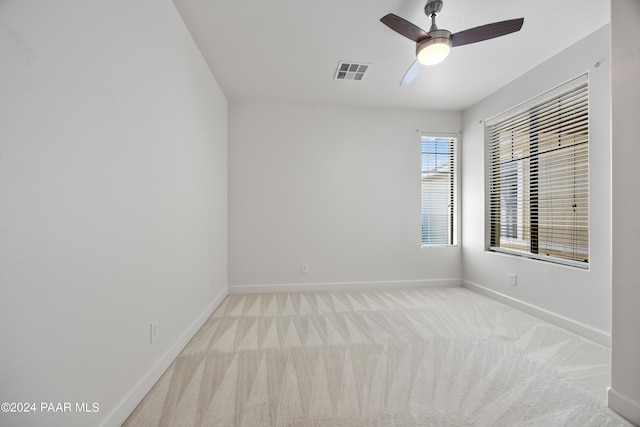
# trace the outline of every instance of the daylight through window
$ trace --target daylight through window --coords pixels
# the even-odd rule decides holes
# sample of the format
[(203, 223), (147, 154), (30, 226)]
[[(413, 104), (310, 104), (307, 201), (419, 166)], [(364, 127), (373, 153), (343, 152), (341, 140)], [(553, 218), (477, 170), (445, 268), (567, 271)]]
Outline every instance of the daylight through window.
[(455, 245), (456, 201), (455, 156), (456, 137), (451, 136), (443, 136), (423, 135), (421, 139), (422, 166), (421, 170), (422, 228), (421, 240), (423, 246), (440, 246)]
[(525, 104), (515, 112), (508, 112), (488, 121), (485, 125), (489, 160), (489, 246), (491, 250), (507, 252), (530, 257), (586, 267), (589, 260), (589, 156), (588, 83), (585, 75)]

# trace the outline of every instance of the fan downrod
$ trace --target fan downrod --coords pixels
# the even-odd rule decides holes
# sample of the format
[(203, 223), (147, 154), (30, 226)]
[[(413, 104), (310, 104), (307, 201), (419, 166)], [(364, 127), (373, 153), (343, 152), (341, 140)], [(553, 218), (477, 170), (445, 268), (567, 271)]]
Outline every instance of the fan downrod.
[(443, 4), (442, 0), (432, 0), (428, 1), (424, 9), (425, 14), (431, 19), (431, 27), (429, 33), (439, 30), (436, 24), (436, 18), (438, 14), (442, 9)]

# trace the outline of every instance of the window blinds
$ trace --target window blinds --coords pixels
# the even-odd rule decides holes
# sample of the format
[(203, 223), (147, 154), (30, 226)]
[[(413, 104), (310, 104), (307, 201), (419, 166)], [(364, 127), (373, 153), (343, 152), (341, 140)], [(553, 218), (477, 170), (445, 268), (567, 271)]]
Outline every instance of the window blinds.
[(455, 152), (456, 138), (447, 136), (429, 136), (423, 135), (421, 139), (422, 155), (421, 180), (421, 195), (422, 229), (421, 240), (423, 246), (431, 246), (454, 245), (455, 215)]
[(506, 113), (485, 123), (489, 161), (489, 195), (490, 249), (586, 267), (589, 257), (589, 156), (588, 83), (585, 75), (523, 105), (517, 113)]

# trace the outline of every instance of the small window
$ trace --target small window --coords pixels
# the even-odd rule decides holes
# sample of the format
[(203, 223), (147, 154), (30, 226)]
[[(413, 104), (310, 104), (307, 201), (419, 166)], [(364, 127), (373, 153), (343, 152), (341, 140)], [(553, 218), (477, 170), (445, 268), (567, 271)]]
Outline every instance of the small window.
[(489, 212), (489, 249), (534, 258), (578, 266), (587, 267), (589, 259), (589, 156), (588, 83), (585, 75), (523, 104), (517, 111), (512, 110), (486, 122), (485, 128), (489, 162), (488, 168), (489, 190), (488, 208)]
[(423, 246), (448, 246), (455, 245), (456, 213), (456, 180), (455, 159), (456, 137), (449, 135), (442, 136), (423, 134), (421, 140), (421, 202), (422, 224), (421, 242)]

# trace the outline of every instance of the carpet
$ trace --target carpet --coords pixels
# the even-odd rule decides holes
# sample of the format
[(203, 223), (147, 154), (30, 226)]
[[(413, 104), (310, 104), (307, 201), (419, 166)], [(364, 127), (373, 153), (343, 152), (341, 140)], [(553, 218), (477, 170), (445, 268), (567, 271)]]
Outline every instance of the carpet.
[(609, 349), (464, 288), (415, 289), (230, 295), (224, 300), (124, 424), (128, 427), (147, 426), (354, 426), (632, 426), (606, 407), (606, 388), (609, 384), (610, 356)]

